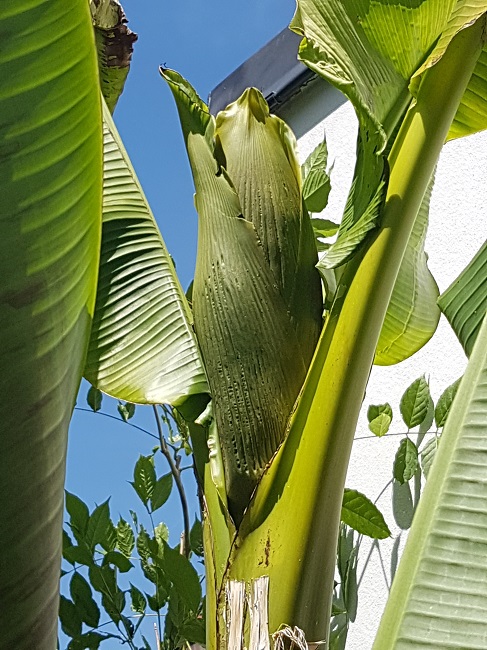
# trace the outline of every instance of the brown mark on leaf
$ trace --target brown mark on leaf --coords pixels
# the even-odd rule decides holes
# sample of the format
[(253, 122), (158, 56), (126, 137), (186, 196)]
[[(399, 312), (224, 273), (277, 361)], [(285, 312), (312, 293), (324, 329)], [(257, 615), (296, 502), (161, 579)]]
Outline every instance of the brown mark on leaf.
[(138, 35), (130, 30), (127, 26), (128, 21), (122, 6), (113, 0), (92, 0), (92, 14), (94, 26), (98, 33), (103, 36), (106, 55), (106, 65), (109, 67), (129, 67), (133, 51), (133, 43), (138, 40)]
[(265, 558), (264, 565), (266, 567), (268, 567), (270, 562), (270, 558), (271, 544), (270, 535), (268, 532), (268, 534), (264, 551)]
[(127, 26), (128, 21), (121, 5), (115, 0), (91, 0), (90, 5), (96, 40), (102, 91), (109, 107), (112, 112), (123, 88), (130, 65), (133, 51), (133, 45), (138, 38), (137, 34), (131, 31)]

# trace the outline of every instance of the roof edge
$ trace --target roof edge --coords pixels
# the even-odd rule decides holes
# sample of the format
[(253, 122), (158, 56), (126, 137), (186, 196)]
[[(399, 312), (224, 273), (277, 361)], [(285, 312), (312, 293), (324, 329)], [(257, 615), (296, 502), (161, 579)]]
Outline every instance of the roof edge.
[(293, 32), (286, 28), (248, 59), (211, 91), (208, 102), (211, 113), (216, 114), (238, 98), (247, 87), (255, 87), (260, 90), (268, 103), (271, 112), (275, 112), (284, 105), (310, 81), (318, 76), (297, 59), (297, 53), (301, 37)]

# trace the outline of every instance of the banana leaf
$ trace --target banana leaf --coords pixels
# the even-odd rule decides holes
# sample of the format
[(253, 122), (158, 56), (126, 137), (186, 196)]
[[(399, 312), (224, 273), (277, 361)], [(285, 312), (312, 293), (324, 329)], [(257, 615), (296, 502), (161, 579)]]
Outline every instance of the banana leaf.
[(120, 96), (122, 94), (129, 71), (133, 50), (133, 45), (138, 36), (127, 27), (127, 20), (124, 10), (117, 0), (90, 0), (90, 6), (95, 34), (95, 40), (98, 59), (100, 84), (103, 95), (110, 112), (113, 113)]
[(312, 228), (302, 202), (300, 169), (295, 157), (293, 136), (278, 118), (271, 117), (262, 96), (253, 88), (214, 120), (190, 85), (173, 72), (162, 71), (175, 97), (188, 150), (196, 189), (195, 201), (199, 216), (199, 242), (193, 294), (195, 329), (207, 371), (224, 464), (229, 511), (238, 523), (262, 472), (284, 438), (287, 420), (303, 382), (320, 327), (322, 302), (319, 276), (314, 267), (317, 257)]
[(84, 376), (99, 389), (119, 399), (139, 403), (167, 403), (181, 407), (184, 402), (194, 418), (201, 412), (207, 399), (202, 395), (208, 391), (205, 375), (192, 329), (192, 317), (183, 291), (177, 278), (174, 266), (106, 105), (104, 111), (104, 151), (103, 216), (102, 244), (96, 306)]
[(439, 289), (427, 265), (427, 256), (424, 249), (428, 223), (429, 206), (433, 184), (433, 178), (426, 191), (415, 221), (409, 241), (397, 277), (381, 331), (374, 360), (376, 365), (391, 365), (402, 361), (411, 356), (427, 343), (436, 331), (441, 311), (437, 304)]
[(438, 302), (441, 309), (450, 323), (464, 349), (466, 354), (470, 356), (483, 319), (487, 309), (487, 242), (486, 242), (455, 281), (447, 289), (440, 297)]
[(0, 590), (0, 614), (1, 644), (3, 648), (51, 650), (56, 647), (58, 615), (65, 463), (68, 426), (81, 378), (94, 306), (101, 231), (101, 185), (102, 163), (101, 116), (97, 66), (89, 8), (86, 0), (62, 1), (22, 0), (0, 4), (0, 76), (4, 81), (0, 95), (0, 183), (3, 191), (0, 203), (0, 332), (0, 379), (2, 399), (0, 405), (0, 507), (2, 514)]
[(441, 441), (428, 476), (428, 480), (412, 525), (373, 648), (375, 650), (418, 650), (428, 647), (463, 650), (486, 647), (487, 569), (485, 563), (487, 548), (487, 467), (485, 460), (487, 453), (487, 426), (485, 414), (487, 401), (487, 320), (485, 317), (444, 429)]

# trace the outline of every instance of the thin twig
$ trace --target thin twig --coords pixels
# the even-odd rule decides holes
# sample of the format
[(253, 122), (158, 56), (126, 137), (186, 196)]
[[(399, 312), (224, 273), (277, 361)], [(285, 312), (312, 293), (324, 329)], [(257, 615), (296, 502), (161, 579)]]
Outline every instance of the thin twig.
[(181, 473), (176, 464), (171, 453), (170, 452), (166, 441), (164, 437), (162, 427), (156, 405), (153, 405), (160, 445), (161, 447), (161, 452), (165, 457), (168, 463), (176, 485), (179, 495), (183, 514), (184, 528), (184, 545), (182, 554), (188, 557), (190, 550), (190, 523), (188, 505), (183, 484), (181, 478)]
[[(73, 410), (90, 413), (97, 415), (101, 415), (108, 418), (115, 420), (118, 422), (124, 422), (120, 418), (104, 412), (100, 411), (94, 411), (90, 409), (79, 407), (74, 407), (76, 408)], [(157, 440), (158, 440), (158, 436), (157, 436), (143, 428), (132, 423), (127, 421), (125, 424), (144, 433)]]
[[(354, 438), (354, 442), (360, 440), (364, 440), (378, 438), (383, 438), (381, 437), (389, 438), (393, 436), (406, 436), (410, 433), (412, 432), (409, 431), (404, 431), (406, 432), (402, 432), (388, 433), (383, 435), (385, 436), (377, 436), (373, 434), (373, 435), (362, 436)], [(428, 431), (423, 435), (429, 435), (437, 433), (434, 431)]]

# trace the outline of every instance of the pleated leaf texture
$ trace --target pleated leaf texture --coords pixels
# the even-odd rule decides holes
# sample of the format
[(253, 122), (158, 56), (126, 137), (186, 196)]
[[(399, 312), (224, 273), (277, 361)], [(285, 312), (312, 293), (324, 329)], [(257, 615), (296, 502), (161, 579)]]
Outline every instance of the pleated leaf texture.
[(284, 438), (288, 419), (303, 382), (318, 338), (321, 325), (322, 299), (320, 280), (316, 270), (317, 254), (310, 219), (303, 207), (300, 168), (296, 158), (294, 135), (281, 120), (270, 115), (264, 99), (256, 89), (249, 89), (213, 121), (183, 79), (174, 84), (174, 76), (171, 86), (175, 96), (184, 130), (196, 189), (195, 201), (199, 216), (198, 252), (193, 295), (194, 322), (207, 373), (222, 450), (229, 507), (232, 517), (239, 522), (262, 472)]
[(102, 244), (96, 306), (84, 376), (103, 391), (119, 399), (140, 403), (168, 403), (178, 406), (185, 405), (200, 414), (196, 403), (190, 406), (189, 402), (199, 402), (203, 393), (208, 391), (205, 375), (191, 324), (191, 314), (170, 257), (106, 105), (104, 109), (104, 164)]
[(470, 356), (484, 316), (487, 311), (487, 241), (481, 248), (463, 271), (439, 298), (439, 305), (455, 332), (467, 355)]
[[(487, 10), (485, 0), (424, 0), (420, 2), (405, 2), (401, 0), (382, 0), (378, 2), (351, 2), (347, 0), (298, 0), (296, 12), (290, 27), (303, 37), (298, 56), (312, 70), (342, 91), (354, 105), (359, 122), (358, 156), (354, 179), (336, 241), (321, 259), (320, 265), (327, 269), (338, 267), (349, 259), (371, 230), (379, 225), (387, 181), (383, 158), (392, 145), (398, 125), (417, 90), (423, 72), (440, 58), (455, 35)], [(448, 140), (487, 129), (486, 90), (487, 70), (487, 46), (486, 42), (448, 133)]]
[(79, 386), (94, 306), (101, 230), (102, 141), (98, 79), (89, 10), (86, 0), (18, 0), (0, 3), (0, 77), (2, 81), (0, 95), (0, 381), (2, 399), (0, 405), (0, 500), (1, 522), (0, 549), (0, 647), (21, 650), (53, 650), (57, 641), (65, 465), (68, 427)]
[(412, 233), (405, 252), (394, 287), (378, 343), (374, 363), (378, 365), (390, 365), (401, 362), (414, 354), (426, 344), (436, 331), (441, 311), (437, 304), (439, 293), (438, 286), (427, 265), (427, 255), (424, 250), (429, 216), (429, 208), (433, 184), (432, 179), (424, 197), (413, 227)]

